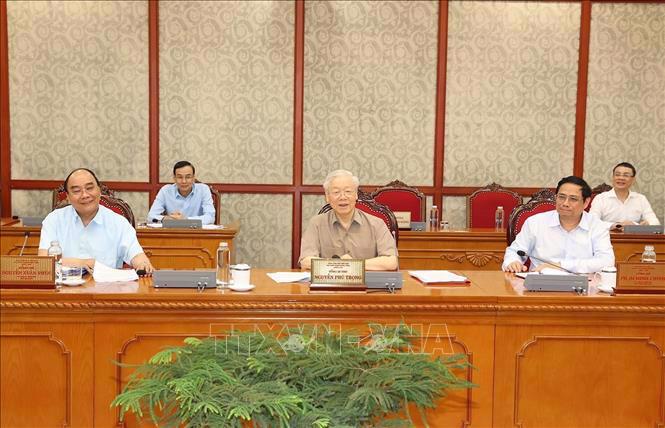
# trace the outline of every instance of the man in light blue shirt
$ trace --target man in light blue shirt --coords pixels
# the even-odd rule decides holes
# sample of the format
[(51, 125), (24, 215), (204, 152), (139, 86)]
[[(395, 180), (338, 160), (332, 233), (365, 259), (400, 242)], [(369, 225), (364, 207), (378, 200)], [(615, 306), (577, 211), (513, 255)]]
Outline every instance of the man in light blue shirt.
[(215, 209), (210, 189), (208, 185), (201, 183), (196, 183), (195, 170), (194, 166), (188, 161), (178, 161), (173, 168), (174, 184), (166, 185), (161, 188), (148, 213), (148, 222), (161, 221), (166, 218), (177, 219), (201, 219), (203, 224), (213, 224), (215, 220)]
[(124, 217), (99, 204), (101, 191), (98, 179), (92, 171), (84, 168), (73, 170), (66, 179), (64, 185), (70, 205), (53, 211), (43, 220), (38, 254), (46, 257), (51, 241), (58, 241), (63, 251), (62, 264), (72, 266), (82, 266), (91, 271), (96, 260), (113, 268), (121, 268), (124, 262), (138, 270), (142, 269), (149, 274), (155, 270), (137, 240), (136, 231)]
[[(558, 184), (556, 191), (556, 211), (550, 211), (534, 215), (528, 218), (514, 241), (506, 250), (502, 270), (509, 272), (520, 272), (528, 270), (524, 264), (528, 256), (531, 261), (531, 270), (540, 271), (545, 268), (554, 268), (579, 273), (588, 273), (600, 271), (603, 267), (614, 266), (615, 259), (607, 227), (599, 218), (584, 211), (591, 199), (591, 188), (582, 178), (570, 176), (562, 179)], [(517, 251), (523, 251), (527, 256), (521, 258)]]

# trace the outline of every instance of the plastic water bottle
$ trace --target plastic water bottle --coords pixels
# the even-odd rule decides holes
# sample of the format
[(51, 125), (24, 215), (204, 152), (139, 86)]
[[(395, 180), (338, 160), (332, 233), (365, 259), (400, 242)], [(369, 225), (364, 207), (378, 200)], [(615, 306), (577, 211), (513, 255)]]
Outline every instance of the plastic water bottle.
[(653, 245), (646, 245), (644, 248), (644, 252), (642, 253), (641, 260), (642, 263), (656, 263), (656, 255), (655, 250)]
[(50, 246), (46, 254), (50, 257), (54, 257), (55, 261), (55, 283), (59, 285), (62, 281), (62, 261), (61, 263), (62, 255), (62, 250), (60, 246), (58, 241), (51, 241)]
[(429, 218), (429, 222), (430, 230), (434, 231), (438, 230), (439, 223), (438, 220), (438, 207), (435, 205), (433, 205), (430, 210)]
[(505, 214), (502, 206), (498, 206), (495, 212), (495, 229), (498, 230), (503, 230), (504, 224)]
[(230, 250), (227, 242), (220, 242), (217, 252), (216, 284), (218, 289), (228, 287), (230, 280)]

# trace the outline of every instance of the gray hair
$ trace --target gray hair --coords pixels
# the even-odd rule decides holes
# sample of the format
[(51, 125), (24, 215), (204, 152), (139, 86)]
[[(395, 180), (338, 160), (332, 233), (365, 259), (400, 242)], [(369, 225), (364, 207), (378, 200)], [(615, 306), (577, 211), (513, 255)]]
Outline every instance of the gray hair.
[(324, 189), (326, 194), (328, 193), (330, 185), (333, 180), (338, 177), (351, 177), (353, 181), (356, 191), (359, 187), (359, 181), (358, 177), (353, 175), (350, 171), (346, 170), (339, 169), (331, 172), (327, 175), (323, 184)]

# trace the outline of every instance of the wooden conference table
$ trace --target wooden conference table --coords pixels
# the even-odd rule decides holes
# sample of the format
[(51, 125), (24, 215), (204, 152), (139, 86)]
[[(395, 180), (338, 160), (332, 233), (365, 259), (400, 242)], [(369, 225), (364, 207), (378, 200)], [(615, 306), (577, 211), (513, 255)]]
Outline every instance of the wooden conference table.
[[(216, 266), (216, 252), (220, 242), (228, 242), (233, 260), (235, 253), (234, 239), (240, 228), (238, 221), (218, 229), (172, 229), (137, 227), (137, 235), (139, 242), (155, 267), (159, 269), (182, 269), (211, 268)], [(24, 255), (37, 255), (41, 227), (24, 227), (19, 220), (2, 219), (0, 226), (0, 255), (19, 255), (27, 234), (27, 239), (24, 251)]]
[[(520, 280), (502, 272), (478, 271), (466, 272), (472, 283), (464, 287), (427, 287), (407, 277), (403, 290), (395, 294), (377, 293), (340, 293), (310, 294), (306, 284), (276, 284), (265, 275), (266, 271), (254, 269), (250, 280), (258, 287), (247, 293), (152, 289), (150, 278), (131, 283), (101, 284), (91, 283), (58, 291), (0, 290), (1, 332), (1, 378), (0, 423), (3, 427), (30, 426), (107, 427), (120, 425), (115, 411), (109, 407), (131, 369), (114, 365), (113, 361), (140, 363), (167, 344), (180, 344), (187, 336), (218, 336), (232, 327), (273, 332), (304, 323), (367, 330), (367, 321), (394, 324), (404, 321), (419, 331), (417, 349), (437, 355), (453, 352), (466, 354), (476, 370), (460, 373), (479, 385), (477, 389), (452, 392), (427, 414), (430, 427), (661, 427), (665, 425), (665, 296), (611, 296), (598, 293), (593, 286), (587, 297), (566, 293), (524, 293)], [(130, 419), (126, 426), (137, 426)]]
[[(465, 230), (435, 231), (400, 231), (398, 245), (400, 269), (452, 269), (475, 270), (500, 270), (506, 246), (506, 232), (497, 230), (476, 228)], [(665, 235), (637, 235), (611, 232), (611, 240), (613, 245), (616, 261), (639, 261), (645, 245), (654, 245), (658, 260), (665, 260)]]

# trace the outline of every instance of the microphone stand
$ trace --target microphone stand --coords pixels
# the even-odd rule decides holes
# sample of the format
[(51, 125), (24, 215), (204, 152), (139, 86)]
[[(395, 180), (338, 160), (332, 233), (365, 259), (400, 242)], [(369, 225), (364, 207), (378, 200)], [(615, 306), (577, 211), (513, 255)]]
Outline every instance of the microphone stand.
[(532, 258), (539, 261), (555, 266), (559, 269), (571, 274), (579, 276), (587, 276), (587, 274), (579, 273), (571, 271), (560, 266), (556, 266), (554, 262), (536, 257), (532, 255), (527, 254), (526, 252), (522, 250), (518, 250), (517, 253), (520, 257), (525, 257)]
[(27, 230), (24, 234), (24, 240), (20, 250), (19, 256), (22, 256), (27, 243), (27, 241), (30, 235), (30, 232), (28, 231)]

